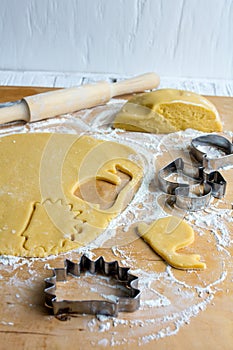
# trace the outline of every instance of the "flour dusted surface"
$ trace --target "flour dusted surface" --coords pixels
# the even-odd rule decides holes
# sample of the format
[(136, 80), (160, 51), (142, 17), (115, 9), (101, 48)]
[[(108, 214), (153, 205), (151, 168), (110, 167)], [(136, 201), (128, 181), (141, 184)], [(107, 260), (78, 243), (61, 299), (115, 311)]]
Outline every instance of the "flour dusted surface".
[[(44, 259), (19, 259), (7, 257), (1, 257), (0, 276), (0, 288), (4, 296), (10, 286), (11, 296), (6, 297), (12, 306), (2, 305), (3, 315), (1, 323), (5, 330), (13, 331), (19, 323), (17, 314), (8, 311), (14, 309), (20, 305), (21, 314), (26, 315), (21, 321), (25, 330), (28, 326), (29, 318), (32, 314), (39, 326), (34, 332), (42, 331), (41, 318), (48, 328), (56, 325), (60, 330), (64, 327), (74, 330), (81, 329), (88, 333), (89, 343), (94, 348), (106, 348), (120, 346), (138, 346), (142, 348), (153, 340), (157, 340), (178, 334), (181, 329), (192, 322), (193, 317), (197, 317), (215, 302), (215, 297), (221, 292), (228, 293), (223, 284), (232, 279), (228, 272), (231, 265), (232, 249), (232, 213), (228, 196), (222, 201), (212, 201), (210, 206), (203, 212), (179, 214), (192, 225), (195, 232), (195, 246), (190, 248), (190, 252), (198, 251), (209, 267), (204, 271), (178, 271), (165, 264), (147, 245), (134, 234), (133, 226), (139, 221), (151, 222), (156, 219), (171, 214), (163, 204), (163, 194), (159, 191), (155, 181), (155, 172), (162, 163), (164, 155), (170, 160), (188, 147), (192, 138), (201, 134), (197, 131), (189, 130), (161, 137), (148, 134), (137, 134), (136, 138), (130, 133), (111, 129), (110, 125), (115, 113), (122, 107), (122, 101), (113, 101), (107, 105), (107, 109), (103, 107), (95, 108), (98, 115), (95, 119), (92, 111), (83, 111), (74, 115), (29, 125), (16, 126), (0, 130), (3, 135), (11, 133), (26, 132), (51, 132), (80, 133), (91, 135), (99, 139), (118, 141), (133, 148), (139, 155), (147, 170), (140, 188), (132, 201), (120, 216), (114, 219), (104, 233), (88, 246), (76, 252), (63, 254), (59, 258), (55, 257)], [(133, 274), (139, 276), (139, 287), (142, 291), (140, 310), (129, 315), (121, 313), (117, 318), (88, 316), (75, 318), (65, 325), (56, 323), (53, 317), (38, 311), (39, 299), (32, 297), (36, 291), (42, 293), (43, 279), (52, 273), (47, 268), (63, 266), (63, 259), (68, 258), (76, 260), (84, 252), (94, 259), (101, 254), (109, 261), (117, 259), (123, 266), (129, 266)], [(115, 294), (110, 289), (108, 298)], [(90, 126), (93, 118), (96, 124)], [(98, 284), (104, 283), (100, 278)]]

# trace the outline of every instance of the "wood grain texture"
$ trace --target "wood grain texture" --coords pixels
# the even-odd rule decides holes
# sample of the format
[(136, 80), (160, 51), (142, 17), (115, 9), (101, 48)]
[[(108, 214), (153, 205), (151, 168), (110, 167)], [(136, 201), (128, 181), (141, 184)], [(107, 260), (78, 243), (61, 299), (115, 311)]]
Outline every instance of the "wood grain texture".
[[(0, 86), (0, 103), (15, 101), (20, 99), (26, 96), (30, 96), (36, 94), (43, 93), (43, 92), (55, 90), (55, 88), (42, 87), (8, 86)], [(233, 126), (232, 127), (233, 109), (233, 98), (224, 97), (210, 96), (205, 96), (209, 99), (215, 104), (217, 100), (218, 110), (224, 121), (224, 130), (232, 130)]]
[(0, 87), (0, 103), (15, 101), (22, 99), (24, 97), (42, 93), (50, 91), (55, 90), (55, 88), (37, 87), (28, 87), (8, 86), (3, 86), (5, 87)]
[[(217, 286), (214, 298), (207, 306), (206, 310), (198, 311), (196, 317), (192, 317), (190, 321), (183, 325), (176, 335), (163, 337), (138, 345), (137, 338), (133, 344), (128, 344), (132, 336), (133, 328), (123, 324), (116, 328), (104, 329), (97, 331), (97, 335), (93, 331), (93, 316), (78, 316), (66, 322), (62, 322), (53, 317), (48, 315), (48, 311), (44, 306), (43, 290), (44, 286), (43, 279), (49, 275), (48, 267), (62, 267), (64, 256), (60, 256), (54, 259), (28, 261), (28, 264), (22, 265), (17, 260), (15, 266), (4, 266), (1, 259), (0, 288), (0, 307), (1, 311), (0, 322), (0, 332), (1, 336), (0, 349), (71, 349), (101, 349), (105, 348), (112, 349), (154, 349), (165, 350), (169, 349), (196, 350), (212, 349), (217, 350), (231, 350), (233, 341), (233, 312), (232, 308), (233, 298), (233, 267), (232, 263), (233, 253), (232, 243), (228, 249), (229, 255), (225, 261), (227, 272), (224, 280)], [(164, 272), (166, 266), (161, 260), (140, 238), (122, 248), (126, 257), (130, 256), (134, 263), (134, 268), (148, 269), (148, 262), (150, 271)], [(192, 248), (201, 253), (210, 264), (205, 272), (198, 272), (195, 276), (191, 273), (188, 279), (196, 278), (201, 279), (215, 273), (211, 267), (211, 263), (220, 259), (211, 252), (207, 245), (212, 243), (203, 237), (201, 247), (196, 240)], [(232, 120), (233, 98), (210, 97), (222, 115), (225, 130), (232, 131), (233, 127)], [(26, 94), (34, 93), (35, 89), (25, 88), (20, 89), (0, 88), (1, 95), (7, 100), (12, 100)], [(108, 261), (117, 259), (110, 248), (94, 250), (96, 256), (103, 255)], [(233, 195), (233, 178), (231, 174), (227, 190), (227, 198), (232, 201)], [(122, 345), (118, 346), (114, 340), (117, 334), (122, 334)], [(76, 253), (69, 253), (68, 257), (76, 261), (80, 255)], [(175, 271), (176, 277), (182, 280), (184, 271)], [(133, 320), (134, 314), (123, 315), (125, 320)], [(112, 341), (107, 343), (105, 337), (112, 334)], [(138, 327), (138, 338), (143, 332), (143, 327)], [(140, 319), (140, 309), (137, 315)], [(37, 92), (42, 91), (38, 87)]]

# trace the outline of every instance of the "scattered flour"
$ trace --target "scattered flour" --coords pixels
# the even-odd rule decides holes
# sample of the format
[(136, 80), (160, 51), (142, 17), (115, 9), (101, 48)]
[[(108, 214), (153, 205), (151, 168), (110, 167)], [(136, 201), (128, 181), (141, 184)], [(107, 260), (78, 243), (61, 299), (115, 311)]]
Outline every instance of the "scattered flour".
[[(90, 337), (92, 346), (107, 348), (113, 346), (135, 344), (142, 346), (152, 341), (177, 334), (184, 325), (190, 323), (191, 319), (207, 308), (214, 299), (216, 292), (221, 288), (221, 284), (227, 277), (227, 266), (230, 254), (228, 248), (232, 246), (232, 232), (229, 225), (233, 224), (232, 209), (218, 209), (214, 203), (203, 212), (184, 213), (185, 219), (194, 226), (200, 237), (205, 238), (204, 230), (208, 228), (212, 247), (221, 255), (221, 261), (216, 263), (216, 269), (215, 274), (204, 274), (200, 277), (197, 271), (184, 271), (179, 273), (168, 265), (163, 272), (151, 272), (149, 266), (146, 271), (141, 268), (124, 247), (125, 243), (129, 244), (136, 238), (127, 234), (132, 224), (144, 220), (148, 222), (167, 215), (165, 208), (158, 204), (158, 198), (161, 194), (156, 185), (155, 178), (155, 158), (164, 153), (169, 153), (172, 160), (176, 151), (188, 149), (191, 139), (202, 134), (191, 129), (162, 137), (156, 135), (138, 133), (136, 137), (130, 133), (120, 130), (113, 130), (110, 125), (114, 114), (118, 112), (124, 102), (120, 100), (111, 100), (106, 107), (97, 107), (93, 110), (99, 112), (93, 123), (92, 111), (87, 110), (74, 114), (30, 124), (15, 125), (3, 127), (0, 131), (2, 136), (14, 133), (43, 132), (54, 132), (88, 134), (100, 139), (120, 142), (129, 146), (136, 150), (139, 155), (139, 160), (143, 163), (145, 170), (144, 178), (140, 188), (131, 202), (121, 215), (114, 219), (104, 233), (88, 246), (76, 251), (81, 254), (85, 253), (91, 260), (96, 256), (92, 249), (100, 247), (111, 247), (113, 253), (122, 264), (131, 268), (130, 272), (139, 277), (139, 288), (141, 292), (141, 301), (140, 310), (132, 313), (128, 319), (122, 312), (117, 318), (99, 315), (90, 319), (85, 328), (91, 333)], [(33, 273), (33, 265), (39, 259), (26, 259), (15, 257), (1, 256), (0, 261), (0, 280), (3, 281), (2, 273), (6, 271), (15, 272), (9, 279), (8, 283), (16, 285), (19, 290), (14, 297), (19, 300), (22, 295), (20, 289), (26, 287), (34, 288), (34, 284), (38, 276)], [(23, 282), (19, 280), (16, 273), (18, 269), (26, 269), (28, 273), (28, 280)], [(50, 262), (54, 257), (39, 260), (46, 269), (51, 268)], [(110, 295), (101, 294), (103, 298), (113, 301), (117, 301), (116, 294)], [(2, 319), (1, 324), (5, 326), (14, 326), (13, 322)], [(120, 239), (117, 231), (120, 226), (121, 230)], [(191, 273), (195, 282), (188, 278)], [(228, 132), (227, 135), (232, 137), (233, 133)], [(29, 303), (30, 308), (35, 306)], [(5, 287), (2, 283), (0, 289)], [(102, 280), (102, 284), (107, 283)]]

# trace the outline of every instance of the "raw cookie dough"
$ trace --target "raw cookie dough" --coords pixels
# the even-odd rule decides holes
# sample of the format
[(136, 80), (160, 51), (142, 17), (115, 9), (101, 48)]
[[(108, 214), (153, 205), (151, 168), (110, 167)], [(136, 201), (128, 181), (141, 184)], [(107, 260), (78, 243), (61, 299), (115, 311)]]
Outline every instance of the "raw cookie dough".
[[(139, 157), (131, 148), (117, 143), (97, 140), (92, 137), (62, 134), (37, 133), (33, 134), (19, 134), (7, 136), (0, 138), (0, 160), (1, 164), (0, 181), (0, 254), (31, 257), (42, 257), (67, 251), (88, 243), (102, 233), (112, 219), (122, 211), (132, 198), (139, 186), (143, 175)], [(109, 196), (103, 196), (99, 190), (104, 183), (106, 188), (109, 192)], [(87, 190), (91, 184), (91, 197)]]
[(144, 93), (133, 97), (123, 106), (121, 110), (116, 116), (114, 122), (114, 127), (131, 131), (135, 131), (156, 133), (160, 133), (164, 134), (186, 129), (190, 128), (206, 132), (215, 132), (222, 131), (222, 124), (217, 110), (211, 102), (199, 94), (187, 91), (172, 89), (161, 89), (156, 91)]
[(206, 268), (206, 264), (200, 261), (200, 256), (196, 254), (180, 254), (175, 251), (182, 248), (183, 248), (193, 243), (194, 239), (194, 232), (191, 226), (180, 218), (173, 216), (161, 218), (155, 221), (150, 225), (141, 222), (138, 226), (138, 232), (141, 237), (150, 245), (153, 250), (172, 266), (176, 268), (183, 269), (195, 268), (200, 269)]

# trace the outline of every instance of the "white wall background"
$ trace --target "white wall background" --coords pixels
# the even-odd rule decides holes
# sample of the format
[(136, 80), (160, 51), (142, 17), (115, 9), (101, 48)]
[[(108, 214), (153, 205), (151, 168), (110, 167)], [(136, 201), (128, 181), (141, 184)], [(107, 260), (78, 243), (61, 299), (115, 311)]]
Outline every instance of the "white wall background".
[(0, 0), (0, 83), (9, 83), (9, 77), (20, 72), (26, 76), (28, 72), (34, 72), (34, 76), (39, 75), (35, 72), (56, 72), (56, 74), (72, 73), (89, 74), (93, 73), (102, 74), (114, 74), (124, 76), (142, 73), (148, 71), (156, 71), (161, 77), (188, 78), (233, 81), (233, 0)]

